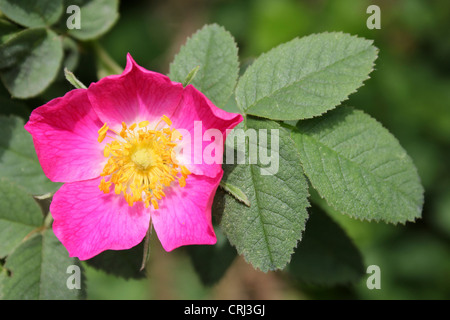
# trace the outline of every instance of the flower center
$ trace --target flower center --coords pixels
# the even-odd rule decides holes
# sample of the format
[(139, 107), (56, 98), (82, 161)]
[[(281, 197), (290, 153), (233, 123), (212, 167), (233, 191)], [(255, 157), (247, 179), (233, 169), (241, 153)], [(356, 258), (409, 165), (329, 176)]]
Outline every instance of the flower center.
[(151, 202), (154, 208), (158, 210), (158, 200), (165, 196), (163, 189), (170, 186), (176, 179), (181, 187), (186, 186), (186, 179), (190, 172), (185, 166), (179, 164), (175, 161), (174, 148), (182, 138), (178, 131), (170, 127), (172, 123), (165, 114), (153, 129), (149, 129), (149, 121), (143, 121), (137, 124), (132, 124), (129, 128), (124, 122), (120, 133), (116, 132), (108, 127), (106, 122), (99, 131), (98, 141), (101, 143), (107, 135), (108, 131), (115, 133), (113, 140), (105, 145), (104, 155), (108, 160), (101, 174), (103, 178), (98, 188), (108, 194), (113, 183), (115, 193), (123, 195), (130, 207), (136, 202), (143, 201), (147, 208)]
[(131, 158), (137, 168), (144, 170), (151, 166), (154, 162), (152, 159), (155, 157), (154, 152), (153, 154), (152, 149), (148, 148), (141, 148), (143, 149), (138, 149), (132, 153)]

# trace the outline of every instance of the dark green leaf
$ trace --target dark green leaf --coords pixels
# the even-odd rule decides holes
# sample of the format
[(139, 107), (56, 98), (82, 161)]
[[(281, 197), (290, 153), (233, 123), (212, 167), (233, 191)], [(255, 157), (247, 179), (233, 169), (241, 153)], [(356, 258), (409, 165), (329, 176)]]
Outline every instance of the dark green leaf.
[(44, 28), (38, 28), (34, 29), (27, 29), (16, 34), (0, 47), (0, 74), (2, 81), (12, 96), (19, 98), (29, 98), (37, 95), (47, 88), (50, 83), (54, 80), (60, 67), (63, 56), (63, 51), (61, 41), (57, 35), (52, 31)]
[[(119, 4), (119, 0), (65, 0), (66, 8), (71, 5), (77, 5), (80, 9), (80, 29), (72, 29), (68, 31), (69, 35), (84, 41), (98, 38), (110, 30), (119, 18), (118, 8)], [(70, 18), (68, 14), (66, 18)]]
[(239, 81), (236, 91), (237, 105), (248, 114), (279, 120), (294, 120), (315, 117), (338, 105), (359, 88), (372, 70), (374, 61), (377, 56), (377, 50), (370, 41), (341, 33), (323, 33), (312, 35), (285, 43), (260, 56), (246, 71)]
[(16, 184), (31, 194), (36, 195), (44, 194), (55, 191), (59, 188), (60, 184), (51, 182), (44, 174), (37, 158), (34, 147), (31, 135), (24, 129), (24, 122), (21, 118), (14, 116), (0, 116), (0, 178), (4, 179)]
[(34, 1), (26, 0), (0, 0), (0, 10), (11, 20), (23, 26), (30, 27), (41, 27), (50, 26), (58, 21), (63, 12), (63, 0), (32, 0)]
[(43, 216), (39, 206), (33, 198), (26, 191), (3, 179), (0, 179), (0, 258), (4, 257), (10, 253), (13, 249), (19, 245), (24, 238), (43, 224)]
[(297, 144), (304, 170), (312, 185), (327, 202), (338, 211), (360, 219), (375, 220), (382, 220), (393, 223), (412, 221), (421, 216), (423, 201), (423, 189), (416, 169), (411, 159), (396, 139), (380, 123), (361, 111), (348, 107), (341, 107), (319, 118), (299, 122), (297, 126), (298, 131), (293, 130), (292, 137)]
[(11, 255), (7, 258), (4, 266), (10, 274), (2, 279), (2, 299), (27, 300), (80, 299), (84, 294), (84, 289), (83, 277), (80, 277), (80, 283), (81, 289), (69, 289), (67, 285), (67, 281), (71, 274), (67, 272), (70, 266), (79, 266), (78, 261), (73, 258), (69, 258), (67, 251), (55, 236), (51, 230), (47, 230), (41, 234), (36, 234), (16, 248)]
[[(276, 123), (272, 121), (247, 118), (244, 129), (249, 136), (248, 142), (238, 142), (238, 158), (233, 160), (235, 164), (227, 164), (223, 166), (225, 171), (223, 181), (237, 186), (248, 196), (251, 206), (247, 206), (226, 193), (219, 192), (216, 197), (217, 205), (217, 212), (221, 217), (221, 226), (230, 241), (245, 258), (249, 262), (255, 267), (264, 271), (282, 269), (289, 262), (290, 257), (300, 238), (307, 218), (308, 196), (307, 184), (301, 168), (299, 156), (294, 143), (291, 139), (288, 132)], [(239, 165), (239, 154), (244, 154), (246, 162)], [(244, 132), (234, 129), (235, 135), (243, 137)], [(233, 145), (233, 138), (230, 134), (227, 139), (227, 144)], [(263, 155), (271, 154), (271, 161), (263, 160)], [(253, 133), (258, 136), (258, 142), (252, 137)], [(240, 146), (244, 146), (244, 150), (239, 152)], [(267, 137), (267, 144), (262, 140)], [(278, 133), (278, 142), (275, 138)]]
[(220, 26), (215, 24), (205, 26), (191, 37), (181, 49), (170, 66), (170, 70), (169, 77), (174, 81), (183, 83), (190, 72), (199, 65), (198, 71), (190, 83), (203, 93), (215, 104), (220, 107), (224, 105), (232, 94), (236, 84), (239, 64), (238, 59), (238, 50), (234, 39), (230, 33)]

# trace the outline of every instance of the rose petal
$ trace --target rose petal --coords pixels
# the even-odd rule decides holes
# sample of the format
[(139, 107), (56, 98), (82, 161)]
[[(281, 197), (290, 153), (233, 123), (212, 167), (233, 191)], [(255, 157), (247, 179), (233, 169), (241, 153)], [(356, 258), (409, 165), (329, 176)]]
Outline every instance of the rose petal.
[(213, 178), (193, 174), (188, 176), (186, 186), (183, 188), (177, 186), (165, 189), (166, 197), (159, 201), (160, 209), (152, 211), (152, 221), (154, 228), (163, 247), (166, 251), (170, 251), (176, 248), (184, 245), (203, 244), (216, 244), (216, 238), (211, 220), (211, 208), (215, 193), (222, 177), (222, 173)]
[(149, 71), (137, 65), (128, 53), (127, 60), (127, 66), (122, 74), (106, 77), (95, 83), (91, 84), (88, 90), (89, 98), (96, 112), (102, 121), (107, 123), (109, 127), (120, 132), (121, 124), (123, 121), (128, 125), (142, 121), (158, 122), (163, 114), (170, 117), (177, 107), (182, 95), (183, 89), (181, 84), (173, 82), (166, 76), (155, 72)]
[(215, 177), (218, 173), (222, 171), (223, 150), (227, 132), (227, 129), (232, 129), (244, 119), (240, 114), (226, 112), (217, 107), (203, 94), (191, 85), (188, 85), (183, 92), (183, 97), (178, 108), (172, 117), (173, 127), (180, 131), (188, 134), (183, 136), (183, 139), (177, 148), (183, 149), (183, 154), (177, 159), (183, 164), (185, 164), (192, 173), (206, 175), (210, 177)]
[(115, 250), (128, 249), (140, 243), (145, 236), (149, 226), (150, 217), (149, 210), (145, 208), (142, 202), (135, 203), (131, 208), (127, 203), (122, 195), (116, 195), (113, 191), (105, 195), (98, 187), (101, 178), (86, 181), (64, 184), (55, 194), (51, 204), (50, 211), (54, 219), (53, 226), (54, 233), (67, 249), (71, 257), (77, 257), (81, 260), (88, 259), (107, 249)]
[(100, 175), (106, 160), (103, 155), (104, 144), (97, 143), (98, 131), (102, 124), (93, 109), (87, 97), (87, 89), (77, 89), (69, 92), (63, 97), (55, 99), (33, 111), (25, 128), (32, 135), (37, 155), (44, 172), (50, 180), (58, 182), (70, 182), (91, 179)]

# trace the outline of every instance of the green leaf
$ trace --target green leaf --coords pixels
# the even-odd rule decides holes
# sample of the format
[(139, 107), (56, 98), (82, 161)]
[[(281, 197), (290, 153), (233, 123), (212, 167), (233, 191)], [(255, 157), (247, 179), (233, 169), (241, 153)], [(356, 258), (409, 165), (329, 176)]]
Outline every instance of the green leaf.
[(9, 254), (13, 249), (19, 245), (24, 238), (43, 224), (43, 216), (39, 206), (33, 198), (23, 190), (17, 186), (5, 180), (0, 179), (0, 258), (2, 258)]
[[(11, 255), (7, 258), (4, 267), (10, 274), (2, 279), (2, 298), (8, 300), (27, 300), (80, 299), (84, 294), (84, 283), (81, 281), (81, 289), (69, 289), (66, 282), (72, 273), (67, 273), (68, 267), (73, 265), (79, 266), (77, 260), (69, 257), (67, 252), (51, 230), (46, 230), (44, 233), (35, 235), (15, 249)], [(80, 277), (80, 281), (84, 278)]]
[(35, 0), (31, 1), (27, 0), (0, 0), (0, 10), (11, 20), (25, 27), (43, 27), (50, 26), (58, 21), (63, 12), (63, 0)]
[(199, 70), (200, 66), (196, 66), (198, 67), (193, 68), (186, 77), (184, 81), (183, 82), (183, 87), (185, 87), (190, 84), (195, 77)]
[(238, 107), (235, 99), (233, 94), (232, 96), (223, 107), (222, 105), (221, 108), (222, 109), (228, 112), (235, 113), (242, 113), (242, 112)]
[(377, 50), (370, 41), (341, 33), (323, 33), (312, 35), (285, 43), (260, 56), (246, 71), (239, 81), (236, 90), (237, 105), (248, 114), (279, 120), (294, 120), (310, 118), (320, 115), (338, 105), (359, 88), (372, 70), (374, 61), (377, 56)]
[(323, 285), (333, 285), (353, 283), (361, 279), (365, 272), (364, 266), (360, 252), (343, 230), (326, 214), (316, 206), (311, 206), (310, 215), (303, 238), (292, 257), (291, 263), (288, 268), (289, 272), (297, 281), (314, 284)]
[(31, 135), (24, 129), (24, 121), (20, 118), (16, 116), (0, 116), (0, 178), (7, 180), (21, 187), (29, 193), (35, 195), (39, 195), (55, 191), (59, 188), (60, 184), (51, 182), (44, 174), (37, 158)]
[(75, 88), (82, 89), (87, 89), (87, 88), (74, 74), (66, 68), (64, 70), (65, 77), (68, 82), (72, 84)]
[(18, 26), (6, 20), (0, 18), (0, 45), (9, 40), (13, 35), (21, 30)]
[(213, 103), (220, 107), (225, 104), (233, 92), (237, 81), (239, 64), (238, 57), (238, 50), (235, 41), (231, 34), (222, 27), (215, 24), (211, 24), (204, 27), (192, 36), (180, 50), (171, 64), (169, 76), (172, 81), (183, 83), (190, 72), (199, 65), (199, 70), (191, 83), (200, 91), (206, 95)]
[(220, 187), (221, 187), (227, 192), (241, 202), (250, 207), (250, 202), (246, 194), (238, 187), (222, 180), (220, 183)]
[[(223, 165), (224, 169), (224, 182), (238, 186), (248, 197), (251, 206), (248, 207), (233, 197), (219, 189), (216, 198), (215, 213), (221, 216), (220, 226), (231, 243), (243, 257), (255, 267), (264, 271), (282, 269), (289, 261), (294, 248), (300, 238), (307, 218), (308, 196), (307, 184), (301, 168), (299, 156), (294, 143), (291, 139), (288, 132), (275, 122), (266, 120), (247, 118), (244, 129), (249, 141), (239, 141), (239, 137), (243, 138), (244, 131), (237, 129), (233, 131), (237, 138), (237, 156), (232, 164)], [(230, 133), (227, 139), (227, 151), (235, 139)], [(245, 155), (245, 163), (239, 164), (240, 155)], [(264, 156), (270, 154), (271, 160), (267, 161)], [(240, 146), (244, 146), (244, 150), (239, 151)], [(227, 155), (226, 162), (231, 162)], [(266, 144), (263, 139), (268, 139)], [(258, 141), (254, 140), (257, 135)]]
[(14, 97), (21, 98), (29, 98), (38, 95), (52, 83), (56, 76), (62, 61), (63, 55), (62, 43), (58, 36), (52, 31), (44, 28), (36, 28), (34, 29), (27, 29), (10, 38), (7, 42), (0, 46), (0, 76), (5, 86)]
[(327, 202), (338, 211), (360, 219), (375, 220), (382, 220), (393, 223), (412, 221), (416, 218), (420, 217), (423, 203), (423, 191), (417, 171), (411, 159), (393, 136), (375, 120), (366, 114), (349, 107), (342, 107), (328, 113), (322, 117), (304, 121), (300, 121), (297, 125), (298, 131), (292, 131), (292, 137), (297, 144), (304, 170), (312, 185)]
[(8, 274), (7, 270), (3, 268), (3, 261), (0, 260), (0, 298), (2, 297), (3, 287), (3, 283), (8, 276)]
[(88, 40), (92, 40), (98, 38), (110, 30), (119, 18), (119, 14), (118, 10), (119, 4), (119, 0), (66, 0), (65, 2), (66, 8), (71, 5), (77, 5), (80, 9), (80, 29), (71, 29), (67, 33), (77, 39), (85, 41)]

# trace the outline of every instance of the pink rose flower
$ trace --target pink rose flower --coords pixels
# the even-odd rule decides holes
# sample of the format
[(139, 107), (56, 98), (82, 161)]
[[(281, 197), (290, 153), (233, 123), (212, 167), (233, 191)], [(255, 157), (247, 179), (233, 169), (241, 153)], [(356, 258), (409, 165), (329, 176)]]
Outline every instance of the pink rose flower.
[[(170, 251), (180, 246), (195, 244), (214, 244), (216, 239), (211, 220), (211, 208), (214, 196), (223, 174), (220, 162), (201, 159), (205, 151), (214, 150), (214, 159), (222, 159), (223, 145), (227, 132), (243, 120), (241, 115), (226, 112), (216, 107), (204, 95), (191, 85), (183, 88), (182, 84), (173, 82), (166, 76), (142, 68), (128, 55), (126, 68), (121, 75), (110, 76), (90, 85), (88, 89), (76, 89), (34, 110), (24, 128), (32, 135), (38, 158), (45, 174), (52, 181), (65, 183), (54, 195), (50, 209), (54, 219), (53, 226), (54, 233), (66, 248), (71, 256), (83, 260), (88, 259), (107, 249), (117, 250), (128, 249), (140, 243), (145, 236), (151, 221), (164, 250)], [(224, 139), (210, 139), (210, 132), (220, 132)]]

